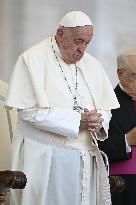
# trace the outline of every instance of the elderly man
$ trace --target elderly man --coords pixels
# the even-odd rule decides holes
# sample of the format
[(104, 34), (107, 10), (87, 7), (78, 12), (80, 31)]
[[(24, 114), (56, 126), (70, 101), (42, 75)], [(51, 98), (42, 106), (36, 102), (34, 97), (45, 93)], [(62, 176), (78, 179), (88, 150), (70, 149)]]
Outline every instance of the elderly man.
[[(84, 51), (91, 40), (93, 35), (93, 28), (91, 20), (87, 15), (80, 11), (74, 11), (65, 15), (60, 22), (56, 34), (24, 52), (19, 58), (14, 69), (10, 83), (6, 101), (6, 105), (10, 107), (14, 107), (18, 109), (18, 119), (17, 130), (14, 135), (13, 144), (13, 156), (12, 169), (22, 170), (26, 173), (28, 181), (25, 189), (21, 195), (14, 193), (11, 200), (14, 205), (87, 205), (111, 205), (110, 193), (107, 173), (99, 150), (94, 142), (96, 138), (104, 140), (106, 136), (106, 133), (110, 116), (110, 110), (118, 107), (119, 105), (116, 97), (103, 68), (97, 60)], [(109, 119), (103, 122), (103, 118)]]
[(112, 194), (112, 199), (113, 205), (136, 205), (136, 195), (135, 191), (136, 177), (136, 123), (136, 50), (130, 50), (120, 54), (117, 59), (117, 67), (118, 67), (117, 71), (120, 82), (115, 89), (115, 92), (120, 104), (120, 108), (112, 111), (112, 116), (109, 129), (109, 138), (101, 143), (101, 148), (106, 152), (109, 157), (110, 163), (110, 175), (120, 175), (124, 179), (126, 187), (123, 193), (116, 193), (116, 192)]

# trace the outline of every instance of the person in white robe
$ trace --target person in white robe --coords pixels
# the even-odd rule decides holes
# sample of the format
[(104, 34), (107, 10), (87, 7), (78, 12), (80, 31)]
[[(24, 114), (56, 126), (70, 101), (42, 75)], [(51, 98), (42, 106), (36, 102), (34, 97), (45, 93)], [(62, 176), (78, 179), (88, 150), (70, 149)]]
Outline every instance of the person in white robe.
[(73, 11), (68, 13), (61, 19), (56, 34), (55, 34), (29, 49), (19, 56), (11, 77), (5, 105), (11, 108), (17, 108), (18, 112), (18, 120), (12, 143), (12, 170), (21, 170), (27, 175), (27, 185), (23, 191), (11, 191), (11, 205), (107, 205), (111, 205), (110, 190), (108, 176), (101, 154), (97, 146), (97, 140), (104, 140), (107, 136), (108, 125), (111, 115), (109, 110), (118, 108), (119, 104), (106, 74), (100, 63), (93, 57), (84, 51), (91, 40), (93, 35), (93, 26), (89, 17), (84, 13), (80, 11)]

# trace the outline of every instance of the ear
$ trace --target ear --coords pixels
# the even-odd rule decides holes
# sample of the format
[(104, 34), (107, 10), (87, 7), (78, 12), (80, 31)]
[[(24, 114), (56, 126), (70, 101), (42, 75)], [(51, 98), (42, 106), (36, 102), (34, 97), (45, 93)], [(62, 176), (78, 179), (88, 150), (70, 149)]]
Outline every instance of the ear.
[(60, 28), (58, 28), (56, 34), (58, 38), (62, 38), (63, 34), (63, 30)]
[(123, 77), (125, 71), (123, 70), (125, 69), (118, 68), (117, 71), (118, 77), (120, 81), (121, 81), (121, 80)]

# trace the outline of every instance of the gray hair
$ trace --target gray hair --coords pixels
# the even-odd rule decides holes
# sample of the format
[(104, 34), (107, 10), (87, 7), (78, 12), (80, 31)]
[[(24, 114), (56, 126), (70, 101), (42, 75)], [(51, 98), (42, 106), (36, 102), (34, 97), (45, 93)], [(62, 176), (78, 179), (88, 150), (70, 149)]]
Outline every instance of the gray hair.
[(117, 68), (120, 69), (118, 68), (122, 69), (120, 68), (125, 69), (129, 69), (129, 65), (128, 58), (130, 56), (136, 56), (136, 49), (131, 49), (133, 50), (129, 50), (121, 53), (117, 56)]

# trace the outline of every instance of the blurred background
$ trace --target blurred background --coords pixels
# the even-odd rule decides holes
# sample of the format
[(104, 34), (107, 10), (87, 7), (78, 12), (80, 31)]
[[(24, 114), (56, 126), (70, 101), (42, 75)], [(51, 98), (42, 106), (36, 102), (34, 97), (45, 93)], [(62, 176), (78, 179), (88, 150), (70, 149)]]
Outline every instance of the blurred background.
[(66, 12), (73, 10), (81, 10), (86, 13), (90, 16), (94, 24), (94, 36), (92, 42), (88, 48), (88, 52), (99, 59), (103, 65), (112, 83), (113, 87), (117, 84), (116, 67), (116, 55), (123, 50), (136, 47), (136, 0), (72, 0), (74, 1), (59, 0), (0, 0), (0, 80), (4, 80), (8, 82), (11, 71), (15, 63), (17, 58), (24, 50), (33, 45), (37, 43), (56, 31), (57, 26), (60, 19)]

